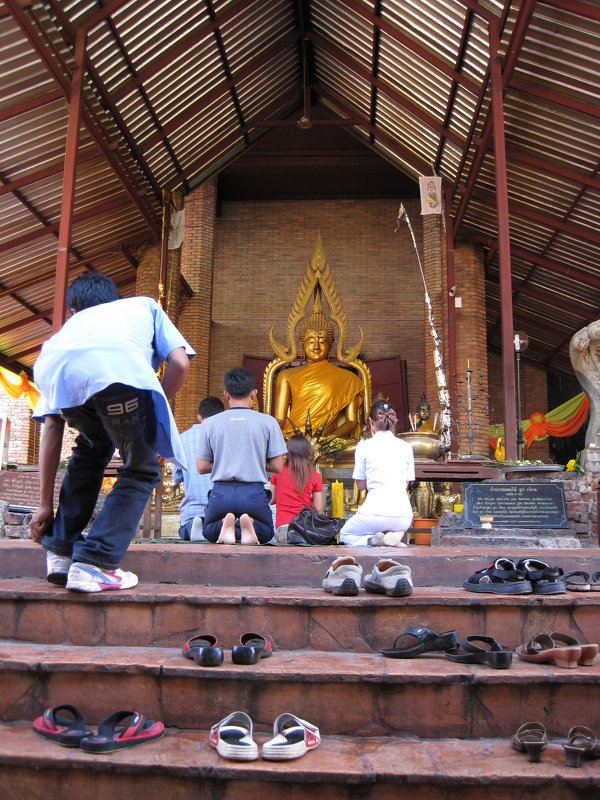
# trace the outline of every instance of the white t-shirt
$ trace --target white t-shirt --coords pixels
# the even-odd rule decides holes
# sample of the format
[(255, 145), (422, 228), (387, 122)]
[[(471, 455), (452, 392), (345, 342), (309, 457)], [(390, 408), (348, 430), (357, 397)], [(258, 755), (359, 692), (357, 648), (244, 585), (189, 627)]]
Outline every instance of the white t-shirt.
[(400, 516), (412, 513), (409, 499), (406, 489), (406, 483), (415, 479), (413, 448), (404, 441), (398, 438), (390, 431), (378, 431), (369, 439), (358, 441), (355, 453), (355, 465), (353, 475), (354, 480), (366, 480), (368, 492), (361, 509), (365, 513), (381, 516)]

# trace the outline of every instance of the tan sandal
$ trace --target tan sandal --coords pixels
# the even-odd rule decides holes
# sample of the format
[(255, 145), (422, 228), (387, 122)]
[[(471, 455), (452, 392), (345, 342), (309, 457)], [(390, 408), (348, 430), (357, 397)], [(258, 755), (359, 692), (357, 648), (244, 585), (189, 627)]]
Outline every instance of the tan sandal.
[(581, 655), (578, 661), (579, 666), (592, 666), (600, 648), (598, 644), (590, 643), (580, 643), (573, 635), (557, 632), (552, 632), (551, 637), (555, 644), (558, 642), (568, 647), (581, 647)]
[(584, 726), (574, 726), (569, 730), (567, 742), (562, 746), (565, 750), (566, 760), (566, 765), (570, 767), (579, 767), (581, 758), (592, 759), (600, 758), (600, 744), (592, 730)]
[(582, 654), (581, 646), (573, 647), (556, 647), (552, 638), (549, 634), (539, 633), (532, 637), (526, 645), (521, 645), (516, 648), (517, 655), (522, 660), (526, 662), (537, 663), (543, 663), (554, 662), (558, 667), (567, 668), (574, 668), (577, 666)]
[(519, 752), (526, 752), (529, 762), (536, 763), (540, 762), (541, 752), (546, 749), (547, 743), (546, 730), (543, 724), (538, 722), (530, 722), (522, 725), (511, 738), (510, 742), (512, 747)]

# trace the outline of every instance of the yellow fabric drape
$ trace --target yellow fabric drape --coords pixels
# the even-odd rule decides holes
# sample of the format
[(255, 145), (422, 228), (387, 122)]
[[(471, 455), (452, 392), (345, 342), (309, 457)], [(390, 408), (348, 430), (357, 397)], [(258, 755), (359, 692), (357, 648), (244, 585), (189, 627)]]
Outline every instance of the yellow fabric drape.
[[(582, 392), (544, 415), (542, 412), (534, 412), (529, 419), (522, 422), (522, 431), (528, 447), (535, 441), (539, 441), (549, 436), (561, 438), (570, 436), (576, 433), (584, 423), (588, 414), (589, 402), (586, 394)], [(504, 424), (494, 424), (489, 426), (489, 445), (495, 450), (498, 438), (504, 435)]]
[(0, 366), (0, 388), (13, 399), (17, 399), (24, 395), (29, 405), (31, 410), (33, 410), (41, 394), (34, 383), (30, 383), (24, 371), (18, 375), (5, 368)]

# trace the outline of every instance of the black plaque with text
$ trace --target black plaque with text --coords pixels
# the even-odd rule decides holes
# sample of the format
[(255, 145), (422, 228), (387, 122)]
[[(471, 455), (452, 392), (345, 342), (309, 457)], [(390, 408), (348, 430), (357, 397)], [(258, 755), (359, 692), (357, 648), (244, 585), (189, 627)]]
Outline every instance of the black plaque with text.
[(532, 528), (557, 529), (569, 527), (567, 515), (563, 483), (551, 481), (524, 483), (512, 482), (463, 483), (463, 494), (465, 528), (481, 528), (482, 524), (480, 518), (483, 514), (493, 516), (492, 528)]

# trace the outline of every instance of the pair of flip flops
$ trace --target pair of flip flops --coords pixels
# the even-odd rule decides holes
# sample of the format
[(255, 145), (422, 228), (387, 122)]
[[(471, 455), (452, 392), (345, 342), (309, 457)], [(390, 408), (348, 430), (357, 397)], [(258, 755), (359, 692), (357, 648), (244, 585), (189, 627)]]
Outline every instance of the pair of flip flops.
[[(224, 660), (224, 648), (218, 645), (216, 637), (211, 634), (200, 634), (187, 640), (182, 649), (182, 655), (186, 658), (194, 660), (201, 666), (220, 666)], [(239, 644), (232, 646), (232, 663), (246, 665), (257, 663), (260, 659), (271, 656), (273, 650), (272, 643), (263, 636), (252, 632), (248, 632), (241, 635)]]
[(481, 664), (496, 669), (505, 669), (511, 667), (513, 656), (513, 651), (505, 648), (492, 637), (486, 636), (471, 635), (460, 641), (455, 648), (444, 650), (444, 655), (449, 659), (455, 662), (465, 664)]
[[(262, 752), (263, 759), (280, 761), (298, 758), (319, 745), (321, 740), (319, 729), (310, 723), (286, 711), (278, 716), (273, 726), (273, 738), (263, 745)], [(253, 738), (253, 724), (251, 719), (245, 712), (236, 711), (226, 717), (210, 729), (210, 743), (222, 757), (240, 761), (256, 760), (259, 756), (258, 747)]]
[(60, 705), (48, 709), (33, 722), (33, 729), (35, 733), (64, 747), (77, 747), (89, 753), (107, 753), (135, 746), (161, 738), (165, 730), (162, 722), (149, 720), (141, 713), (130, 711), (117, 711), (109, 716), (99, 724), (97, 734), (87, 728), (83, 714), (79, 709), (71, 705)]
[(564, 575), (566, 587), (569, 591), (578, 592), (600, 591), (600, 570), (591, 575), (587, 572), (583, 570), (573, 570)]
[(525, 645), (520, 645), (516, 650), (518, 657), (525, 662), (538, 663), (546, 663), (553, 662), (557, 666), (571, 669), (580, 666), (591, 666), (599, 650), (599, 644), (580, 643), (577, 638), (565, 633), (554, 632), (550, 634), (544, 633), (535, 634)]
[(450, 631), (439, 634), (430, 629), (416, 626), (411, 626), (397, 636), (391, 649), (379, 651), (386, 657), (402, 659), (411, 658), (430, 652), (441, 652), (455, 649), (458, 645), (458, 631)]

